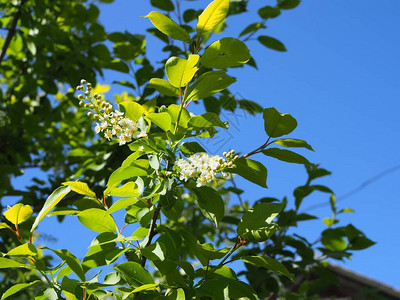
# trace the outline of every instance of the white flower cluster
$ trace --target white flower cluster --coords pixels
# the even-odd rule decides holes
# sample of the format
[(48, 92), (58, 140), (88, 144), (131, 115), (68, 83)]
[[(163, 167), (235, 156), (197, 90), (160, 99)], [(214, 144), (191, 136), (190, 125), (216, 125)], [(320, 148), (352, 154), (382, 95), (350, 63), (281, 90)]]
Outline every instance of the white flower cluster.
[[(146, 132), (140, 130), (138, 122), (133, 121), (128, 118), (124, 117), (124, 113), (117, 110), (113, 110), (112, 104), (102, 99), (102, 97), (96, 93), (91, 97), (92, 84), (87, 83), (87, 89), (85, 89), (86, 80), (81, 80), (81, 85), (75, 89), (84, 91), (85, 97), (82, 94), (77, 97), (80, 100), (79, 105), (96, 112), (88, 111), (88, 116), (100, 121), (100, 123), (96, 123), (95, 130), (96, 134), (103, 133), (105, 138), (109, 140), (116, 138), (120, 146), (123, 145), (135, 139), (147, 136)], [(85, 99), (90, 103), (85, 103), (83, 99)]]
[(180, 180), (184, 180), (195, 179), (197, 187), (203, 186), (217, 178), (217, 173), (220, 172), (222, 177), (227, 179), (230, 177), (230, 173), (223, 172), (227, 168), (232, 168), (236, 167), (233, 162), (239, 157), (237, 155), (233, 158), (234, 150), (227, 153), (225, 151), (224, 155), (227, 159), (224, 158), (217, 155), (209, 155), (205, 153), (201, 153), (192, 155), (186, 159), (180, 159), (175, 162), (175, 164), (180, 170), (179, 174), (180, 176)]
[(0, 110), (0, 127), (3, 127), (9, 124), (10, 124), (10, 120), (6, 113), (2, 110)]

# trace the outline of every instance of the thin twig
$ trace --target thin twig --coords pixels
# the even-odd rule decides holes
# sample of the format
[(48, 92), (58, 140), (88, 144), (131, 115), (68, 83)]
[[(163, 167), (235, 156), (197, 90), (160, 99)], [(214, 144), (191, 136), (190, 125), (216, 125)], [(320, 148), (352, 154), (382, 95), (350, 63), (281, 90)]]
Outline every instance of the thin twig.
[(0, 63), (2, 62), (5, 56), (7, 50), (9, 46), (12, 39), (16, 32), (16, 29), (18, 21), (21, 16), (22, 7), (26, 1), (27, 0), (21, 0), (16, 13), (13, 20), (12, 21), (11, 26), (9, 30), (4, 44), (0, 55)]

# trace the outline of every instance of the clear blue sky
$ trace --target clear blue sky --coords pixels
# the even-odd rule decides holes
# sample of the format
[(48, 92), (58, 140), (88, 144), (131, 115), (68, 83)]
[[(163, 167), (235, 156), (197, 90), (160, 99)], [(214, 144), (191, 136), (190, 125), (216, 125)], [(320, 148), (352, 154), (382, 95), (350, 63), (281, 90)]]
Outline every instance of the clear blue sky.
[[(400, 108), (400, 43), (398, 31), (400, 27), (400, 0), (377, 1), (367, 0), (319, 0), (315, 1), (304, 1), (298, 8), (284, 12), (281, 16), (267, 23), (268, 28), (262, 33), (277, 38), (285, 44), (288, 51), (284, 53), (276, 52), (262, 46), (256, 41), (249, 41), (248, 46), (259, 67), (258, 71), (250, 67), (228, 71), (238, 79), (230, 90), (240, 93), (244, 98), (255, 101), (264, 107), (274, 106), (283, 113), (290, 113), (298, 120), (299, 126), (290, 137), (306, 139), (315, 149), (315, 153), (301, 152), (312, 161), (331, 171), (332, 175), (319, 182), (333, 188), (338, 197), (356, 188), (365, 181), (385, 170), (400, 164), (398, 152), (400, 127), (398, 115)], [(378, 244), (368, 249), (355, 253), (353, 259), (342, 265), (355, 271), (400, 289), (398, 254), (400, 247), (400, 196), (399, 181), (400, 169), (375, 181), (357, 193), (338, 203), (339, 207), (352, 207), (357, 213), (340, 216), (343, 225), (352, 223)], [(303, 167), (255, 157), (264, 163), (269, 169), (268, 191), (244, 181), (238, 182), (245, 185), (245, 198), (251, 201), (267, 196), (282, 198), (285, 194), (291, 201), (293, 188), (304, 183), (306, 179)], [(117, 0), (113, 4), (101, 5), (101, 21), (109, 32), (116, 31), (145, 32), (151, 25), (148, 19), (140, 18), (151, 10), (148, 1)], [(230, 133), (222, 137), (226, 146), (221, 148), (220, 152), (233, 148), (238, 151), (249, 152), (265, 142), (262, 117), (254, 118), (243, 114), (236, 118), (226, 113), (222, 118), (231, 121)], [(73, 252), (83, 254), (92, 237), (96, 236), (71, 219), (59, 226), (53, 217), (40, 228), (57, 237), (63, 232), (63, 239), (51, 246), (56, 248), (69, 247), (74, 244)], [(273, 4), (274, 1), (251, 0), (248, 14), (233, 17), (228, 24), (228, 30), (225, 35), (237, 37), (244, 24), (257, 19), (255, 9), (263, 4)], [(306, 207), (329, 200), (326, 195), (317, 194), (303, 203), (304, 212), (317, 214), (321, 218), (330, 216), (328, 207), (307, 211)], [(299, 233), (312, 238), (325, 227), (319, 220), (306, 222), (300, 225)], [(154, 38), (150, 38), (146, 48), (153, 57), (159, 53), (160, 43)], [(210, 0), (183, 1), (183, 9), (193, 6), (205, 7)], [(115, 72), (107, 72), (104, 82), (110, 83), (117, 78)], [(76, 237), (81, 234), (82, 245), (76, 242)], [(200, 106), (188, 107), (196, 112)], [(113, 86), (113, 91), (120, 92), (120, 88)]]

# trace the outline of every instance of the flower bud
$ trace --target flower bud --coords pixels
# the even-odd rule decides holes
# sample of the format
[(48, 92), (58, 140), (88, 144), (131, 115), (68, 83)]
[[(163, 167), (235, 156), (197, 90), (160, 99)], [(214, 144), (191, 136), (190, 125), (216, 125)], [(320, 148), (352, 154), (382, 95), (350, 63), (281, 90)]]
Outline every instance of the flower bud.
[(95, 92), (93, 96), (95, 100), (96, 99), (97, 99), (99, 95), (96, 93)]
[(93, 112), (89, 111), (87, 114), (88, 117), (93, 117), (94, 113), (93, 115)]
[(85, 94), (87, 96), (91, 95), (90, 94), (90, 92), (89, 91), (85, 91), (84, 95)]
[(84, 107), (88, 109), (90, 108), (90, 104), (89, 103), (85, 103), (87, 104), (84, 104)]
[(95, 118), (93, 119), (99, 120), (100, 119), (100, 115), (99, 114), (95, 114), (93, 117)]
[(87, 83), (87, 89), (90, 91), (92, 88), (92, 84), (91, 83)]
[(83, 100), (84, 98), (82, 94), (79, 94), (78, 97), (79, 100)]
[(81, 79), (80, 83), (82, 84), (80, 85), (85, 85), (86, 84), (86, 80), (85, 79)]
[(79, 106), (84, 106), (85, 103), (83, 101), (79, 101)]

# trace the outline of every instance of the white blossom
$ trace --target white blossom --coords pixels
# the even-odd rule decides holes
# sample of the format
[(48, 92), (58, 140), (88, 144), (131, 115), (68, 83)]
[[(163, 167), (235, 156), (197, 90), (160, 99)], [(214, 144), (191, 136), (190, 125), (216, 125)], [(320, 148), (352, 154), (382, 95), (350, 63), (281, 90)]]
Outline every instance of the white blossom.
[[(228, 157), (228, 161), (224, 158), (217, 155), (209, 155), (205, 153), (200, 153), (192, 155), (186, 159), (178, 159), (174, 164), (180, 169), (179, 172), (180, 180), (188, 181), (190, 179), (196, 180), (196, 186), (198, 187), (203, 186), (217, 179), (218, 172), (224, 178), (229, 178), (230, 173), (223, 172), (233, 160), (235, 160), (232, 156)], [(230, 153), (235, 153), (231, 151)]]

